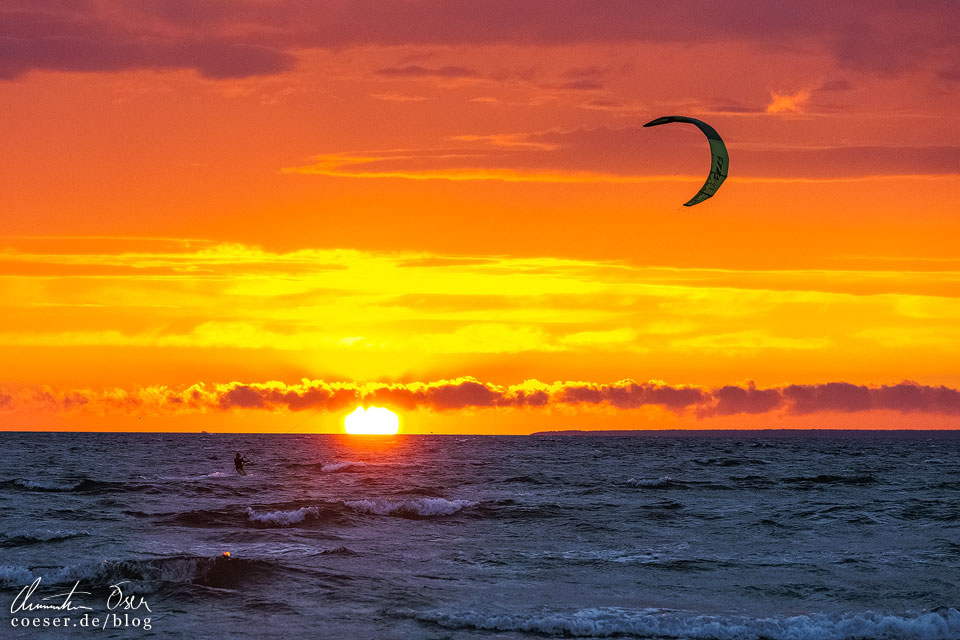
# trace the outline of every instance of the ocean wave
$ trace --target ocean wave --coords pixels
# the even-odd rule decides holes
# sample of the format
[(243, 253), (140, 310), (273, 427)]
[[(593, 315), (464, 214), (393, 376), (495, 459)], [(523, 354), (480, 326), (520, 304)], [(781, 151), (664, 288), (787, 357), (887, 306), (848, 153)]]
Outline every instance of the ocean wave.
[(953, 500), (926, 499), (928, 500), (916, 499), (904, 501), (900, 516), (904, 520), (921, 520), (947, 522), (954, 522), (960, 520), (960, 511)]
[(543, 474), (536, 473), (534, 474), (528, 474), (508, 477), (500, 482), (507, 483), (532, 484), (541, 485), (551, 483)]
[(640, 505), (638, 508), (648, 511), (660, 511), (665, 510), (670, 511), (682, 509), (684, 508), (684, 504), (675, 500), (663, 499), (657, 502)]
[(371, 464), (361, 461), (339, 460), (328, 462), (291, 462), (286, 465), (287, 468), (296, 469), (310, 469), (326, 473), (330, 473), (350, 471), (356, 471)]
[(637, 488), (650, 489), (685, 490), (689, 489), (712, 490), (732, 490), (737, 487), (719, 482), (688, 480), (678, 480), (668, 476), (663, 476), (657, 479), (649, 478), (630, 478), (625, 481), (626, 485)]
[(877, 479), (870, 475), (845, 476), (829, 474), (820, 474), (816, 476), (802, 476), (783, 478), (781, 482), (795, 484), (832, 485), (868, 485), (878, 483)]
[(442, 498), (428, 497), (403, 500), (396, 500), (381, 498), (344, 501), (345, 505), (362, 513), (413, 518), (422, 517), (447, 516), (458, 512), (467, 507), (475, 506), (479, 503), (466, 500), (449, 500)]
[(309, 516), (316, 518), (320, 515), (318, 507), (304, 507), (294, 510), (289, 510), (285, 511), (281, 510), (262, 513), (258, 513), (249, 506), (246, 510), (250, 521), (262, 524), (284, 526), (301, 523)]
[(167, 584), (195, 584), (224, 588), (230, 588), (246, 584), (251, 577), (276, 570), (278, 565), (267, 561), (219, 556), (214, 557), (192, 556), (167, 556), (169, 557), (81, 564), (58, 567), (42, 567), (0, 566), (0, 587), (23, 587), (39, 577), (45, 585), (72, 585), (79, 580), (85, 587), (102, 588), (124, 581), (131, 581), (138, 591), (150, 592)]
[(724, 560), (701, 558), (686, 558), (676, 557), (677, 550), (661, 549), (644, 550), (590, 549), (576, 549), (564, 551), (558, 554), (551, 553), (543, 554), (544, 559), (561, 560), (577, 564), (592, 564), (601, 565), (609, 563), (620, 564), (643, 565), (656, 569), (663, 569), (673, 571), (691, 571), (710, 570), (730, 564)]
[(694, 458), (692, 461), (697, 464), (704, 466), (710, 466), (725, 467), (740, 466), (748, 464), (766, 464), (766, 461), (757, 459), (741, 458)]
[(673, 487), (680, 488), (680, 483), (676, 483), (668, 476), (663, 476), (655, 480), (653, 479), (639, 479), (631, 477), (625, 483), (634, 487), (657, 488), (671, 488)]
[(138, 517), (153, 517), (158, 518), (170, 524), (189, 527), (214, 527), (235, 526), (239, 524), (240, 517), (235, 509), (226, 508), (221, 510), (209, 509), (204, 509), (182, 512), (148, 513), (125, 511), (124, 513)]
[[(572, 513), (569, 506), (554, 502), (531, 503), (523, 502), (510, 498), (478, 502), (474, 513), (483, 516), (497, 518), (505, 517), (517, 520), (554, 519), (567, 519), (571, 517)], [(597, 522), (592, 524), (600, 526)]]
[(233, 505), (217, 509), (205, 509), (177, 512), (148, 513), (137, 511), (124, 511), (124, 514), (137, 518), (153, 518), (165, 523), (183, 527), (204, 528), (242, 529), (251, 526), (289, 526), (303, 523), (308, 520), (321, 520), (325, 522), (335, 522), (352, 512), (340, 502), (309, 501), (291, 502), (259, 505), (258, 509), (249, 506)]
[(137, 491), (157, 492), (159, 488), (149, 483), (134, 483), (94, 480), (86, 477), (74, 480), (41, 479), (23, 478), (11, 480), (0, 483), (0, 487), (39, 492), (109, 493)]
[(358, 469), (367, 466), (366, 462), (358, 461), (333, 461), (335, 462), (321, 463), (320, 468), (321, 471), (329, 473)]
[(356, 552), (342, 545), (340, 546), (327, 548), (327, 547), (320, 548), (316, 553), (316, 555), (356, 555)]
[(775, 485), (775, 481), (760, 475), (752, 474), (748, 475), (740, 475), (730, 476), (729, 480), (733, 482), (738, 488), (762, 489)]
[(412, 487), (398, 489), (391, 491), (392, 495), (411, 495), (443, 498), (445, 492), (442, 488), (438, 488), (426, 486), (410, 486)]
[(558, 556), (551, 554), (546, 555), (547, 558), (554, 559), (558, 557), (563, 560), (578, 563), (602, 563), (611, 562), (619, 564), (647, 564), (655, 560), (656, 556), (650, 552), (634, 552), (610, 549), (590, 550), (575, 550), (562, 551)]
[(8, 532), (0, 534), (0, 546), (10, 547), (61, 541), (63, 540), (90, 535), (89, 531), (83, 530), (76, 531), (72, 530), (64, 530), (38, 529), (36, 530)]
[(403, 611), (398, 614), (449, 629), (529, 633), (557, 637), (638, 637), (655, 639), (724, 640), (893, 640), (954, 640), (960, 636), (960, 612), (952, 608), (929, 612), (894, 615), (875, 612), (836, 615), (814, 614), (759, 618), (737, 615), (701, 615), (688, 612), (665, 611), (652, 609), (593, 608), (567, 612), (547, 612), (535, 614), (504, 614), (473, 612), (421, 612)]
[(16, 479), (3, 484), (8, 486), (35, 491), (65, 492), (78, 490), (85, 480), (72, 482), (61, 482), (46, 480)]
[(0, 587), (21, 586), (28, 584), (35, 579), (31, 570), (25, 567), (6, 565), (0, 565)]

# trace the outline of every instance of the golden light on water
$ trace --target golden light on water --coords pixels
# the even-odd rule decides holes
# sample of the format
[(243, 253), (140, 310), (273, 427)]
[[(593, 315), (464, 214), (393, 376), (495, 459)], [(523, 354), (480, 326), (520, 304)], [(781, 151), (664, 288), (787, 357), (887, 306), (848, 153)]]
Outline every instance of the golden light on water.
[(370, 407), (365, 410), (362, 406), (358, 408), (344, 418), (344, 428), (347, 434), (362, 435), (390, 435), (397, 434), (399, 430), (399, 418), (397, 414), (385, 408), (379, 407)]

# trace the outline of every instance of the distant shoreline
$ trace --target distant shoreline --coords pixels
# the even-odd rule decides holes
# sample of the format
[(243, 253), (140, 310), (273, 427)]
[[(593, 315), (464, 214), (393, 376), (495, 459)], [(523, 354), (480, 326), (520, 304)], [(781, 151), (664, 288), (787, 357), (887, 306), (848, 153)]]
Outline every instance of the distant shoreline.
[(628, 437), (661, 436), (684, 437), (728, 437), (732, 436), (753, 437), (815, 437), (862, 436), (867, 435), (884, 438), (894, 438), (908, 436), (914, 437), (918, 436), (960, 438), (960, 430), (954, 429), (674, 429), (670, 430), (572, 430), (540, 431), (529, 434), (535, 436), (593, 437), (598, 436)]

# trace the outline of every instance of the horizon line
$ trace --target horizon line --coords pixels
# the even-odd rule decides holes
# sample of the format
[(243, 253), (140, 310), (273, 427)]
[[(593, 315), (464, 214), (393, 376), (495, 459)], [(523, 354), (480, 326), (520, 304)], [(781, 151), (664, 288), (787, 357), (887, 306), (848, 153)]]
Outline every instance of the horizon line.
[(556, 436), (572, 437), (583, 436), (633, 436), (673, 434), (709, 435), (732, 434), (782, 434), (787, 435), (816, 433), (835, 434), (839, 433), (860, 434), (960, 434), (960, 428), (769, 428), (765, 429), (749, 428), (708, 429), (692, 428), (676, 428), (674, 429), (575, 429), (536, 431), (528, 433), (432, 433), (414, 432), (390, 434), (351, 434), (341, 431), (330, 432), (326, 431), (206, 431), (120, 430), (102, 431), (71, 429), (0, 429), (0, 433), (40, 433), (51, 434), (68, 433), (91, 434), (151, 434), (174, 435), (336, 435), (366, 438), (375, 438), (405, 436), (482, 436), (505, 437)]

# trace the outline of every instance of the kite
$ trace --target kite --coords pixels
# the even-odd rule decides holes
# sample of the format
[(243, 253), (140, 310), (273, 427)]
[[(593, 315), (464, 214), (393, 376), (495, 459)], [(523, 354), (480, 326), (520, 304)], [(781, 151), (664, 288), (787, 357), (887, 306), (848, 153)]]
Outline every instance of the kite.
[(643, 125), (643, 127), (650, 127), (677, 122), (694, 124), (704, 133), (708, 140), (712, 155), (710, 171), (706, 181), (698, 192), (682, 206), (690, 207), (704, 201), (713, 196), (727, 177), (729, 164), (729, 157), (725, 144), (715, 129), (701, 120), (683, 116), (665, 116), (653, 120)]

